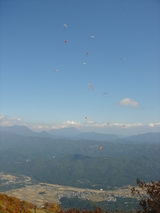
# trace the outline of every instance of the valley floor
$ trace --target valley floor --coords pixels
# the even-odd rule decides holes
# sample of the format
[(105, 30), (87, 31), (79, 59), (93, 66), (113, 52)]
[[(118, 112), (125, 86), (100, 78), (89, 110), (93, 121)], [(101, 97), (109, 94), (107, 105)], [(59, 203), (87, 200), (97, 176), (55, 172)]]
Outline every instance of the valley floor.
[(134, 197), (131, 194), (131, 190), (132, 186), (127, 186), (120, 188), (115, 189), (117, 190), (107, 190), (107, 191), (102, 189), (98, 190), (78, 188), (67, 186), (63, 186), (54, 184), (42, 183), (35, 184), (30, 177), (22, 175), (18, 176), (13, 175), (9, 174), (0, 173), (0, 185), (1, 189), (7, 186), (8, 186), (8, 190), (3, 190), (3, 193), (7, 195), (16, 197), (22, 200), (25, 200), (34, 204), (38, 206), (38, 207), (42, 207), (45, 202), (53, 202), (59, 204), (60, 204), (60, 199), (63, 197), (69, 197), (67, 198), (77, 197), (85, 200), (89, 200), (97, 202), (105, 201), (108, 202), (116, 202), (117, 197), (128, 198)]

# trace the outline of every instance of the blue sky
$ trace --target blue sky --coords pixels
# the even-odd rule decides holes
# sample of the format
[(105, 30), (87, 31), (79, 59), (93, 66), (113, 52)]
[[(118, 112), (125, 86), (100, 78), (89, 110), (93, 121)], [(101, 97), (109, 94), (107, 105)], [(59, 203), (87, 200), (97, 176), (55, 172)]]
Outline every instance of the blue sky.
[[(1, 125), (6, 126), (18, 124), (19, 125), (26, 125), (35, 131), (48, 130), (52, 128), (75, 127), (83, 131), (94, 131), (103, 133), (126, 134), (135, 134), (147, 132), (156, 132), (160, 130), (160, 33), (160, 1), (139, 0), (101, 0), (75, 1), (71, 0), (67, 1), (63, 0), (57, 1), (44, 0), (24, 1), (0, 1), (1, 27), (1, 36), (0, 40), (1, 50), (0, 54), (1, 62), (1, 71), (0, 75), (1, 79), (0, 94), (1, 108), (0, 113)], [(93, 85), (94, 90), (91, 90), (89, 84)], [(88, 121), (84, 118), (88, 115)], [(124, 132), (124, 125), (127, 125)], [(63, 25), (67, 23), (67, 28)], [(93, 34), (94, 38), (90, 39)], [(107, 95), (103, 94), (107, 91)]]

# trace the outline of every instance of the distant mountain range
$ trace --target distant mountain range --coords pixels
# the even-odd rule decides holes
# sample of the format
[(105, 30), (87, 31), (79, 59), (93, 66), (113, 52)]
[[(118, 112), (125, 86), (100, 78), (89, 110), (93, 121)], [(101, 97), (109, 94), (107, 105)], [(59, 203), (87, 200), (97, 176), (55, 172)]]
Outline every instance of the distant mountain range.
[(48, 131), (47, 133), (46, 131), (36, 132), (34, 131), (25, 126), (21, 126), (15, 125), (16, 126), (4, 127), (0, 127), (0, 131), (4, 131), (20, 135), (25, 136), (44, 137), (59, 139), (67, 138), (68, 139), (81, 140), (85, 140), (104, 141), (123, 141), (146, 142), (160, 142), (160, 133), (148, 133), (142, 134), (126, 137), (118, 135), (110, 134), (104, 134), (93, 132), (82, 132), (77, 129), (72, 127), (70, 128), (53, 129)]
[(127, 137), (126, 139), (132, 141), (134, 141), (141, 142), (139, 141), (152, 142), (150, 141), (155, 142), (160, 142), (160, 133), (144, 133), (146, 134), (141, 134)]
[(4, 127), (0, 127), (0, 130), (3, 131), (4, 131), (20, 135), (24, 136), (28, 136), (43, 137), (53, 137), (53, 135), (46, 132), (47, 131), (36, 132), (25, 126), (20, 126), (16, 125), (14, 126)]

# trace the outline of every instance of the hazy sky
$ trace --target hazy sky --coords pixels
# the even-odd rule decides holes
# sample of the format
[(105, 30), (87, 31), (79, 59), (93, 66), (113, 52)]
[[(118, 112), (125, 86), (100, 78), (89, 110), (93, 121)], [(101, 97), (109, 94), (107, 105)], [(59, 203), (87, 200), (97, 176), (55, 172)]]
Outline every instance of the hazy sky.
[[(156, 132), (160, 130), (160, 1), (139, 0), (68, 0), (32, 0), (13, 0), (0, 0), (0, 7), (1, 30), (0, 43), (1, 49), (0, 53), (1, 79), (0, 94), (1, 108), (0, 112), (1, 125), (5, 126), (10, 125), (26, 125), (34, 130), (47, 130), (53, 128), (58, 128), (71, 126), (76, 127), (84, 131), (93, 131), (106, 133), (133, 134), (147, 132)], [(94, 90), (88, 85), (92, 84)], [(84, 118), (88, 115), (88, 121)], [(67, 23), (67, 28), (63, 25)], [(89, 36), (94, 36), (93, 40)], [(122, 127), (126, 124), (126, 128)]]

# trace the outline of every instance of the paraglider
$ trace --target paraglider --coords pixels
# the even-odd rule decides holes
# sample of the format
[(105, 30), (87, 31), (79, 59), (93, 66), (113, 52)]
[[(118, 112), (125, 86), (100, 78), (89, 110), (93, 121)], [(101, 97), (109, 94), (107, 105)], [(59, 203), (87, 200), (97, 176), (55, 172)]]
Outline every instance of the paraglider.
[(91, 88), (91, 90), (94, 90), (93, 86), (91, 85), (93, 84), (89, 84), (89, 85)]
[(67, 24), (63, 24), (63, 26), (67, 28)]
[(125, 125), (123, 125), (124, 129), (124, 131), (127, 126)]
[(106, 96), (107, 94), (107, 92), (102, 93)]
[(90, 36), (91, 41), (94, 37), (95, 36)]
[(88, 55), (88, 51), (86, 51), (86, 57)]
[(100, 152), (102, 150), (102, 146), (100, 146), (99, 148)]
[(83, 62), (83, 65), (86, 65), (86, 62)]
[(56, 73), (60, 71), (56, 69), (56, 70), (53, 71), (56, 72)]
[(89, 117), (85, 116), (85, 119), (88, 120), (88, 118)]
[(125, 59), (127, 58), (121, 58), (120, 61), (121, 59), (122, 63), (127, 60)]
[(109, 122), (107, 122), (107, 127), (109, 124)]
[(67, 43), (67, 40), (65, 40), (65, 43)]

